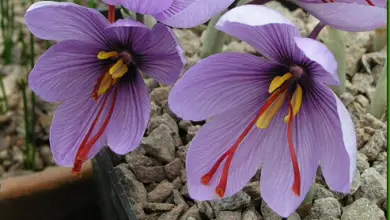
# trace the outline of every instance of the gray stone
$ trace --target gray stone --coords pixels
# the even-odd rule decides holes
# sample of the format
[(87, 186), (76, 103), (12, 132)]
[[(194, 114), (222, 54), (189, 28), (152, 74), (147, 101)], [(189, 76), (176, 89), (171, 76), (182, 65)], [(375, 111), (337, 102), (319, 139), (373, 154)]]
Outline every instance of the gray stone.
[(262, 201), (260, 209), (262, 215), (264, 219), (265, 220), (282, 220), (282, 217), (281, 217), (276, 213), (263, 201)]
[(184, 120), (180, 120), (179, 124), (178, 124), (180, 129), (187, 131), (189, 127), (193, 126), (191, 122), (189, 121)]
[(170, 93), (170, 88), (168, 87), (157, 87), (159, 88), (155, 88), (150, 94), (150, 100), (156, 104), (160, 106), (161, 106), (161, 102), (168, 99), (169, 91)]
[(153, 203), (154, 202), (163, 202), (171, 195), (173, 187), (172, 183), (165, 181), (163, 181), (157, 185), (155, 189), (148, 193), (148, 201)]
[(381, 174), (377, 172), (375, 168), (369, 168), (362, 173), (361, 178), (361, 186), (358, 190), (355, 195), (357, 199), (364, 197), (372, 201), (373, 203), (378, 204), (382, 202), (386, 199), (387, 193), (387, 184), (386, 180)]
[(148, 132), (149, 134), (160, 125), (163, 124), (167, 125), (171, 130), (173, 133), (178, 134), (179, 131), (178, 126), (175, 121), (169, 114), (165, 113), (161, 116), (152, 117), (148, 124)]
[(369, 105), (369, 101), (368, 98), (362, 95), (358, 95), (357, 97), (356, 95), (356, 100), (360, 105), (361, 103), (361, 106), (365, 108)]
[(146, 80), (145, 78), (145, 82), (149, 90), (149, 92), (158, 87), (159, 87), (159, 85), (157, 81), (155, 79), (151, 78), (147, 78)]
[(366, 155), (360, 152), (357, 152), (357, 161), (356, 166), (357, 164), (357, 168), (361, 173), (365, 172), (363, 171), (367, 169), (371, 166), (370, 165), (368, 162), (368, 159)]
[(210, 219), (214, 219), (215, 218), (215, 214), (213, 209), (209, 203), (210, 202), (204, 201), (198, 201), (196, 202), (197, 206), (197, 207), (199, 211), (199, 212), (205, 215)]
[(343, 209), (343, 213), (341, 217), (341, 220), (384, 220), (386, 219), (384, 213), (378, 206), (367, 199), (365, 198), (360, 198), (348, 206)]
[(176, 122), (180, 120), (180, 118), (175, 115), (170, 108), (168, 102), (168, 100), (165, 100), (161, 102), (162, 112), (165, 113), (169, 114)]
[(249, 195), (244, 192), (241, 191), (237, 193), (230, 197), (225, 198), (221, 200), (216, 201), (215, 203), (217, 203), (221, 211), (227, 211), (236, 210), (247, 206), (250, 204), (251, 198)]
[(261, 220), (263, 219), (261, 215), (257, 212), (254, 206), (250, 206), (252, 207), (249, 207), (243, 211), (242, 216), (242, 220)]
[(22, 164), (24, 161), (24, 155), (22, 151), (21, 151), (19, 147), (15, 146), (13, 147), (12, 148), (12, 160), (18, 163)]
[(115, 171), (119, 177), (122, 184), (125, 188), (125, 190), (128, 196), (129, 197), (133, 199), (137, 202), (146, 202), (147, 200), (147, 192), (143, 184), (137, 180), (136, 180), (135, 176), (131, 171), (126, 168), (126, 165), (122, 164), (114, 168)]
[(355, 99), (355, 98), (351, 93), (347, 92), (346, 92), (342, 94), (341, 93), (340, 98), (341, 100), (345, 106), (347, 106), (352, 103)]
[(199, 211), (196, 205), (194, 205), (188, 209), (180, 218), (180, 220), (187, 220), (191, 218), (194, 220), (201, 220), (201, 218), (199, 212)]
[(216, 220), (241, 220), (241, 212), (239, 211), (222, 211), (218, 213)]
[(374, 168), (375, 168), (379, 174), (380, 173), (386, 180), (387, 178), (387, 161), (383, 161), (383, 162), (374, 163), (373, 169)]
[(39, 152), (43, 161), (44, 165), (47, 166), (55, 165), (56, 164), (53, 157), (51, 150), (49, 147), (50, 146), (44, 146), (40, 148)]
[(156, 102), (151, 102), (151, 111), (150, 118), (151, 118), (162, 115), (162, 108), (155, 103)]
[(146, 156), (140, 154), (136, 154), (130, 153), (125, 156), (126, 163), (129, 164), (130, 169), (134, 172), (136, 171), (139, 166), (147, 166), (145, 167), (153, 166), (153, 163), (152, 159)]
[(138, 180), (144, 183), (160, 182), (166, 179), (165, 171), (163, 166), (158, 166), (150, 167), (140, 166), (135, 170), (135, 174)]
[(183, 205), (183, 206), (186, 211), (189, 207), (188, 205), (180, 193), (177, 189), (173, 189), (172, 192), (174, 203), (177, 205)]
[(337, 199), (328, 197), (329, 198), (322, 198), (314, 201), (314, 203), (310, 211), (309, 210), (309, 215), (304, 219), (307, 220), (311, 220), (320, 219), (320, 218), (329, 216), (332, 217), (340, 217), (341, 215), (341, 206), (338, 200)]
[(352, 45), (348, 48), (347, 49), (347, 75), (349, 75), (351, 77), (357, 72), (358, 68), (358, 63), (359, 63), (361, 58), (366, 51), (366, 49), (353, 45)]
[(158, 220), (177, 220), (181, 214), (184, 210), (184, 209), (183, 205), (179, 205), (177, 206), (170, 211), (166, 213), (165, 213), (162, 215), (161, 216)]
[(151, 132), (149, 136), (143, 139), (142, 144), (144, 148), (149, 154), (162, 161), (168, 163), (174, 159), (175, 159), (175, 145), (174, 140), (172, 136), (172, 132), (170, 128), (166, 125), (165, 124), (161, 124), (155, 129)]
[(199, 37), (189, 29), (173, 29), (174, 32), (180, 41), (186, 56), (189, 57), (190, 57), (198, 53), (201, 47), (201, 42)]
[(363, 93), (368, 94), (368, 92), (367, 88), (373, 87), (372, 83), (374, 82), (373, 76), (371, 74), (363, 73), (356, 73), (353, 77), (351, 83), (356, 87), (359, 92)]
[(186, 185), (183, 185), (180, 189), (181, 196), (182, 195), (185, 197), (189, 198), (188, 187), (187, 183), (184, 184)]
[(194, 125), (196, 126), (192, 126), (188, 128), (187, 133), (187, 141), (191, 141), (195, 136), (197, 132), (198, 132), (201, 127), (200, 125)]
[(259, 181), (255, 181), (246, 185), (243, 189), (244, 192), (249, 195), (252, 199), (252, 200), (257, 199), (259, 199), (261, 195), (260, 190), (260, 186)]
[(172, 180), (181, 175), (181, 170), (183, 166), (183, 163), (181, 159), (179, 158), (175, 158), (174, 160), (164, 166), (165, 171), (168, 179)]
[(141, 203), (133, 203), (132, 206), (134, 213), (135, 214), (137, 219), (141, 219), (145, 218), (145, 213), (143, 209), (143, 204)]
[(382, 147), (383, 149), (386, 144), (387, 146), (387, 140), (383, 130), (378, 130), (365, 145), (360, 151), (362, 153), (366, 155), (369, 161), (374, 161), (378, 155), (381, 151)]
[(355, 174), (351, 187), (350, 192), (350, 194), (353, 194), (360, 188), (361, 184), (361, 178), (359, 170), (357, 170), (356, 169)]
[(0, 177), (5, 173), (5, 169), (0, 165)]
[(290, 215), (287, 219), (288, 220), (301, 220), (301, 219), (298, 213), (296, 212), (294, 212), (294, 213)]
[(384, 151), (380, 153), (379, 153), (376, 159), (378, 161), (387, 161), (387, 153), (388, 152)]
[(333, 198), (334, 196), (331, 191), (330, 191), (324, 187), (324, 186), (320, 184), (314, 183), (313, 188), (314, 186), (314, 190), (313, 199), (316, 200), (323, 198), (329, 198), (329, 197)]
[(143, 203), (143, 209), (148, 212), (155, 212), (168, 211), (172, 210), (175, 206), (175, 205), (167, 203)]

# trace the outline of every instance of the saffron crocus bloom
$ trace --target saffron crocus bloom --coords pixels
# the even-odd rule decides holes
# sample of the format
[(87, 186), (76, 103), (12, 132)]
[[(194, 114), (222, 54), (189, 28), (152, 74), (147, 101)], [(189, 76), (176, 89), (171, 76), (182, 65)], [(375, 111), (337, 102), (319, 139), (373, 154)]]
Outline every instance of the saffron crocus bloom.
[(295, 3), (316, 17), (324, 23), (337, 29), (348, 31), (366, 31), (373, 30), (377, 28), (385, 27), (387, 23), (387, 19), (386, 0), (291, 0)]
[(188, 70), (172, 89), (169, 98), (169, 105), (174, 113), (186, 120), (203, 120), (211, 118), (199, 131), (190, 145), (186, 160), (188, 188), (190, 196), (197, 200), (211, 200), (230, 196), (242, 189), (254, 175), (258, 169), (262, 167), (260, 186), (261, 194), (266, 203), (281, 216), (288, 217), (302, 201), (313, 183), (319, 163), (328, 185), (333, 190), (345, 193), (349, 192), (355, 171), (356, 141), (353, 124), (348, 112), (341, 102), (327, 85), (338, 85), (338, 81), (336, 61), (330, 51), (321, 43), (312, 39), (301, 37), (297, 28), (279, 13), (265, 7), (256, 5), (246, 5), (233, 9), (225, 14), (217, 24), (217, 29), (245, 41), (257, 49), (264, 57), (232, 52), (217, 54), (202, 60)]
[(157, 20), (169, 26), (181, 28), (190, 28), (201, 24), (207, 21), (212, 17), (225, 9), (235, 1), (233, 0), (104, 0), (107, 4), (116, 5), (122, 5), (129, 10), (144, 14), (150, 14)]
[(164, 84), (171, 84), (176, 81), (182, 70), (184, 63), (182, 52), (175, 37), (165, 25), (158, 24), (151, 30), (142, 24), (132, 20), (119, 20), (111, 25), (106, 18), (97, 11), (69, 3), (39, 2), (32, 5), (28, 10), (25, 16), (27, 26), (34, 35), (42, 39), (60, 41), (42, 55), (29, 76), (29, 85), (44, 101), (61, 103), (55, 113), (50, 132), (50, 143), (56, 162), (60, 165), (74, 167), (74, 172), (79, 172), (82, 163), (97, 154), (102, 147), (107, 145), (115, 152), (119, 154), (125, 154), (138, 146), (144, 133), (150, 113), (150, 104), (147, 88), (140, 71)]

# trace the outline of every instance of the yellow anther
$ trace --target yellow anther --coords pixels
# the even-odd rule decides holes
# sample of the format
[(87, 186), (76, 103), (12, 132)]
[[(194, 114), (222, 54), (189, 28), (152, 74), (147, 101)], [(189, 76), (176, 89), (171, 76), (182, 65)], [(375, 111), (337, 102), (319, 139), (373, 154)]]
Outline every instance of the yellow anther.
[(100, 51), (97, 56), (98, 59), (103, 60), (111, 58), (117, 58), (119, 57), (119, 53), (115, 51), (106, 52), (104, 51)]
[(99, 86), (98, 92), (97, 95), (100, 96), (106, 92), (115, 82), (110, 74), (106, 73), (103, 78)]
[(286, 97), (286, 92), (281, 92), (272, 103), (257, 120), (256, 125), (258, 128), (263, 129), (268, 127), (271, 121), (276, 114), (279, 110), (283, 104), (284, 101)]
[[(293, 95), (291, 100), (291, 104), (293, 108), (293, 116), (297, 116), (296, 115), (299, 111), (302, 104), (302, 101), (303, 93), (302, 89), (300, 85), (297, 85), (297, 87)], [(287, 123), (289, 120), (290, 111), (284, 119), (285, 122)]]
[(123, 76), (128, 70), (127, 64), (126, 66), (121, 58), (109, 69), (109, 72), (112, 76), (112, 78), (117, 79)]
[(292, 74), (291, 73), (287, 73), (282, 76), (278, 76), (273, 79), (270, 85), (269, 89), (269, 93), (272, 93), (273, 92), (278, 88), (286, 81), (292, 77)]

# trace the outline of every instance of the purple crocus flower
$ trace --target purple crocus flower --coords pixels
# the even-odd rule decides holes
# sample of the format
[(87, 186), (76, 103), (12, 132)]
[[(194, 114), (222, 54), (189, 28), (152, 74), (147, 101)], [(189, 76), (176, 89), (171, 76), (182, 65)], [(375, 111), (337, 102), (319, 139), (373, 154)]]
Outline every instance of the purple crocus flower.
[(387, 23), (387, 19), (386, 0), (290, 0), (292, 1), (316, 17), (324, 23), (337, 29), (348, 31), (367, 31), (379, 28), (385, 27)]
[(119, 20), (112, 24), (102, 15), (98, 11), (79, 6), (72, 3), (39, 2), (32, 5), (26, 13), (25, 18), (27, 26), (34, 35), (43, 39), (60, 41), (42, 55), (29, 76), (29, 85), (44, 101), (61, 103), (55, 113), (50, 131), (50, 143), (56, 163), (63, 166), (73, 166), (73, 172), (78, 173), (83, 162), (97, 154), (102, 147), (107, 145), (115, 152), (119, 154), (125, 154), (138, 146), (146, 128), (150, 112), (150, 103), (147, 88), (140, 71), (164, 84), (174, 84), (183, 69), (184, 61), (183, 52), (179, 46), (177, 40), (169, 28), (161, 24), (155, 25), (152, 30), (140, 23), (132, 20)]
[(327, 85), (339, 85), (336, 62), (330, 51), (321, 43), (312, 39), (301, 37), (297, 27), (277, 12), (260, 5), (246, 5), (233, 9), (225, 14), (216, 25), (218, 29), (248, 43), (266, 57), (233, 52), (217, 54), (202, 60), (188, 70), (172, 89), (169, 98), (169, 105), (173, 112), (184, 119), (197, 121), (212, 118), (200, 130), (193, 140), (188, 151), (186, 162), (188, 189), (191, 197), (197, 200), (210, 200), (227, 197), (236, 193), (248, 183), (260, 167), (262, 167), (260, 186), (261, 194), (266, 203), (281, 216), (288, 217), (303, 200), (314, 181), (319, 163), (327, 183), (332, 190), (348, 193), (355, 173), (356, 139), (353, 124), (348, 112), (341, 102)]
[(129, 10), (144, 14), (150, 14), (157, 20), (169, 26), (181, 28), (190, 28), (201, 24), (205, 22), (215, 15), (227, 8), (235, 0), (104, 0), (107, 4), (116, 5), (122, 5)]

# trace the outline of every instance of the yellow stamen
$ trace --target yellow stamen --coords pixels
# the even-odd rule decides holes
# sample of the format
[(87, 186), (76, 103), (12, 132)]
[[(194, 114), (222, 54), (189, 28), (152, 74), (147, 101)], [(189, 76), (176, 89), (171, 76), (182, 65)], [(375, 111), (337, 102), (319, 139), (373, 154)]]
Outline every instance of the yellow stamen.
[(104, 51), (100, 51), (97, 56), (98, 59), (103, 60), (111, 58), (117, 58), (119, 57), (119, 53), (115, 51), (106, 52)]
[(273, 79), (270, 85), (269, 89), (269, 93), (272, 93), (273, 92), (278, 88), (286, 81), (292, 77), (292, 74), (291, 73), (287, 73), (282, 76), (278, 76)]
[[(296, 115), (300, 109), (302, 102), (303, 93), (302, 89), (300, 85), (297, 85), (297, 87), (293, 95), (291, 100), (291, 104), (293, 108), (293, 117), (296, 116)], [(290, 109), (289, 112), (285, 118), (284, 119), (285, 122), (287, 123), (289, 121)]]
[(112, 78), (110, 74), (106, 73), (103, 78), (99, 86), (98, 92), (97, 95), (100, 96), (106, 92), (115, 82)]
[(126, 66), (121, 58), (109, 69), (109, 73), (113, 76), (111, 77), (115, 79), (122, 77), (128, 70), (127, 64)]
[(258, 128), (263, 129), (268, 127), (271, 121), (281, 107), (286, 97), (286, 92), (283, 92), (278, 95), (278, 96), (272, 103), (257, 120), (256, 125)]

